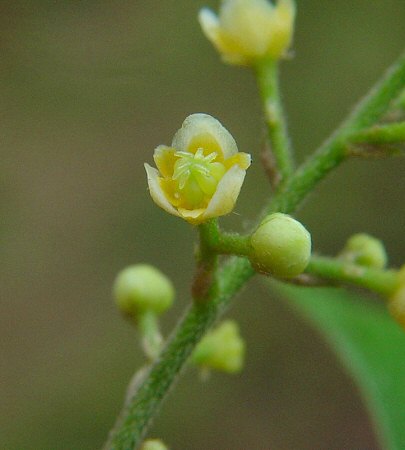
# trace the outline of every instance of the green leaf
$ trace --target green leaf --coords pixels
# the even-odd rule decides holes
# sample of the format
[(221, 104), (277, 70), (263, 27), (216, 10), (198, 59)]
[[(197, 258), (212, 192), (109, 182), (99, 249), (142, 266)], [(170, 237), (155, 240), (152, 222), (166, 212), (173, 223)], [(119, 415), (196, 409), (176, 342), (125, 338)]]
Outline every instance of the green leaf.
[(384, 448), (392, 450), (405, 450), (405, 333), (390, 317), (383, 306), (377, 305), (344, 290), (331, 288), (311, 288), (295, 287), (283, 285), (280, 289), (282, 294), (288, 297), (292, 306), (301, 313), (320, 330), (358, 385), (371, 415)]

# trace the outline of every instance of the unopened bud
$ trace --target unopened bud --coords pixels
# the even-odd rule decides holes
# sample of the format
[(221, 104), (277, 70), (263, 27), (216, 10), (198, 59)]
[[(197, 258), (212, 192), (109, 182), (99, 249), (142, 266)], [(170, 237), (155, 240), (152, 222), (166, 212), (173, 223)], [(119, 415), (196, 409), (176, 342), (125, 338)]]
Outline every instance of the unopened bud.
[(296, 276), (304, 271), (309, 261), (311, 254), (311, 238), (310, 234), (302, 224), (288, 215), (280, 213), (273, 213), (266, 217), (253, 234), (251, 240), (252, 251), (249, 258), (254, 267), (260, 272), (267, 273), (280, 278), (291, 278)]
[(239, 328), (235, 321), (230, 320), (226, 320), (215, 329), (207, 334), (198, 345), (192, 355), (192, 361), (197, 365), (204, 368), (212, 369), (232, 374), (242, 371), (245, 353), (245, 343), (239, 332)]
[(345, 260), (356, 264), (377, 269), (383, 269), (387, 263), (387, 256), (386, 251), (382, 242), (374, 237), (365, 233), (359, 233), (350, 237), (346, 243), (344, 248), (339, 256)]
[(145, 441), (144, 442), (140, 450), (168, 450), (168, 448), (161, 440), (157, 439), (149, 439)]
[(113, 290), (116, 303), (120, 310), (125, 314), (135, 319), (145, 312), (151, 312), (158, 315), (164, 312), (172, 305), (174, 297), (174, 289), (170, 280), (161, 272), (153, 266), (145, 264), (137, 264), (126, 268), (119, 273), (115, 281)]

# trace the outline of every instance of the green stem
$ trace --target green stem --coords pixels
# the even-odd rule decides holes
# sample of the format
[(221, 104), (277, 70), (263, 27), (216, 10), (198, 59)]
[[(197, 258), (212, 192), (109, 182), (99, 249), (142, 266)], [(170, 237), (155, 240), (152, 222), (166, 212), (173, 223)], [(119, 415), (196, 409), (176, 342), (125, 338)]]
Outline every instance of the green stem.
[(209, 220), (206, 222), (199, 225), (198, 229), (199, 229), (200, 238), (199, 261), (204, 263), (209, 265), (215, 255), (211, 248), (210, 242), (216, 239), (219, 233), (219, 228), (217, 219), (214, 218)]
[(125, 418), (112, 436), (110, 450), (134, 450), (140, 445), (146, 433), (148, 425), (158, 412), (162, 401), (170, 388), (176, 380), (178, 374), (188, 359), (196, 345), (208, 330), (218, 319), (228, 307), (233, 296), (254, 273), (254, 272), (247, 260), (240, 258), (232, 258), (223, 268), (218, 275), (218, 288), (209, 292), (207, 301), (194, 304), (189, 310), (181, 321), (166, 345), (159, 358), (154, 364), (134, 395), (130, 400), (126, 413)]
[(203, 238), (204, 244), (208, 253), (221, 254), (230, 254), (238, 256), (245, 256), (249, 255), (251, 248), (250, 239), (250, 235), (245, 236), (235, 233), (226, 233), (221, 231), (216, 223), (208, 222), (199, 226), (203, 228), (204, 237)]
[(345, 159), (347, 146), (350, 141), (351, 135), (374, 124), (388, 109), (392, 100), (398, 96), (405, 85), (405, 54), (403, 54), (389, 70), (384, 77), (359, 104), (353, 111), (348, 118), (337, 130), (318, 150), (309, 160), (300, 167), (292, 178), (284, 184), (274, 197), (266, 212), (278, 211), (288, 213), (294, 211), (316, 184)]
[(239, 256), (249, 256), (251, 249), (251, 236), (246, 234), (246, 236), (235, 233), (222, 233), (218, 235), (218, 240), (212, 244), (213, 250), (220, 254), (233, 254)]
[(162, 344), (162, 337), (160, 333), (158, 319), (155, 313), (151, 312), (144, 312), (138, 319), (137, 324), (139, 328), (140, 333), (142, 336), (142, 345), (144, 352), (148, 358), (152, 361), (156, 359), (160, 352)]
[(218, 255), (214, 252), (209, 244), (210, 240), (218, 233), (218, 224), (217, 219), (212, 219), (198, 226), (200, 238), (200, 243), (197, 255), (197, 267), (192, 286), (192, 295), (195, 302), (206, 301), (208, 291), (216, 285), (216, 271), (218, 264)]
[(396, 123), (384, 125), (378, 125), (359, 132), (355, 134), (350, 138), (350, 142), (355, 144), (359, 143), (374, 144), (380, 145), (381, 144), (387, 144), (394, 143), (405, 142), (405, 122), (399, 122), (401, 123)]
[(280, 97), (279, 78), (278, 62), (270, 59), (265, 59), (256, 64), (255, 69), (259, 91), (262, 99), (268, 132), (268, 136), (272, 153), (274, 156), (277, 168), (282, 181), (286, 180), (291, 176), (293, 169), (293, 159), (290, 141), (288, 135), (284, 111)]
[(348, 283), (368, 289), (381, 295), (386, 297), (390, 296), (394, 292), (398, 285), (398, 277), (397, 272), (390, 270), (382, 270), (370, 268), (347, 262), (338, 259), (323, 257), (312, 257), (309, 264), (306, 269), (306, 273), (330, 280), (341, 282)]

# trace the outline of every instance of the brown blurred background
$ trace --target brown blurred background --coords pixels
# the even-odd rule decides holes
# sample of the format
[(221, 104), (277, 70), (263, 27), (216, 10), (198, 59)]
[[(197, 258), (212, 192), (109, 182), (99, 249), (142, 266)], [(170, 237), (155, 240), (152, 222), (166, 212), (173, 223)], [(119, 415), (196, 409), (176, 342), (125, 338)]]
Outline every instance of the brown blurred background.
[[(119, 315), (112, 304), (110, 290), (116, 272), (128, 264), (143, 261), (156, 264), (172, 278), (178, 291), (177, 305), (164, 320), (163, 329), (168, 332), (189, 300), (188, 289), (193, 270), (194, 229), (154, 206), (147, 192), (143, 162), (151, 162), (154, 146), (169, 142), (187, 114), (204, 111), (217, 117), (233, 133), (241, 150), (257, 154), (263, 138), (260, 107), (253, 78), (249, 71), (225, 66), (203, 36), (196, 21), (197, 10), (204, 5), (216, 7), (217, 1), (164, 0), (100, 1), (0, 1), (0, 149), (1, 153), (0, 230), (1, 251), (0, 332), (0, 448), (6, 450), (83, 450), (100, 448), (120, 407), (125, 387), (134, 369), (143, 362), (134, 331)], [(358, 392), (318, 335), (256, 281), (250, 283), (231, 311), (248, 343), (246, 370), (237, 378), (214, 374), (208, 382), (201, 383), (195, 370), (190, 370), (167, 401), (152, 433), (162, 438), (175, 450), (257, 450), (378, 449)], [(283, 64), (283, 86), (290, 127), (299, 160), (303, 160), (348, 112), (351, 105), (374, 83), (405, 47), (405, 2), (401, 0), (314, 1), (299, 1), (294, 60)], [(363, 230), (381, 237), (387, 246), (393, 266), (405, 262), (404, 223), (405, 159), (350, 161), (335, 171), (308, 200), (298, 216), (312, 232), (315, 249), (328, 254), (336, 253), (350, 234)], [(250, 170), (235, 212), (222, 223), (230, 229), (242, 229), (253, 222), (258, 203), (270, 195), (258, 158)]]

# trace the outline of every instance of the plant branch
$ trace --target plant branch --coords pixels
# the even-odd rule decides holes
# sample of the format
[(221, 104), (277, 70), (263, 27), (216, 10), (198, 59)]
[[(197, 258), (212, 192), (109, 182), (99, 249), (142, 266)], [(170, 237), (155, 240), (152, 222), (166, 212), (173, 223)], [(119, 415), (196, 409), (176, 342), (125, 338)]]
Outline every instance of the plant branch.
[(268, 132), (270, 151), (274, 157), (276, 169), (282, 182), (288, 179), (291, 175), (293, 171), (293, 159), (290, 141), (288, 135), (284, 111), (280, 97), (278, 62), (270, 59), (265, 59), (257, 63), (255, 67), (255, 71), (260, 94), (262, 99)]
[(348, 283), (368, 289), (381, 295), (387, 297), (394, 292), (398, 285), (398, 279), (397, 272), (390, 270), (381, 270), (358, 265), (333, 258), (314, 256), (307, 267), (305, 272), (312, 275), (330, 280), (336, 281), (342, 283)]
[(294, 176), (282, 186), (265, 212), (279, 211), (286, 213), (294, 211), (316, 184), (345, 159), (347, 146), (352, 135), (374, 124), (388, 109), (392, 100), (400, 94), (405, 85), (405, 55), (404, 53), (389, 70), (383, 78), (359, 104), (337, 130), (318, 150), (310, 159), (299, 168)]
[(395, 123), (383, 125), (377, 125), (359, 132), (355, 134), (351, 137), (350, 142), (355, 144), (359, 143), (374, 144), (380, 145), (383, 144), (398, 143), (405, 142), (405, 122), (401, 122), (399, 123)]
[(197, 267), (192, 286), (192, 295), (195, 302), (203, 301), (207, 296), (208, 291), (215, 285), (215, 270), (218, 264), (218, 256), (212, 249), (209, 244), (213, 236), (217, 235), (218, 231), (218, 224), (217, 219), (212, 219), (198, 226), (200, 239), (200, 243), (197, 255)]
[(238, 256), (247, 256), (250, 252), (251, 247), (250, 240), (250, 235), (243, 236), (237, 233), (228, 233), (221, 231), (218, 226), (212, 226), (212, 224), (202, 224), (208, 228), (208, 232), (205, 233), (204, 242), (208, 252), (216, 254), (221, 254), (226, 255), (230, 254)]

